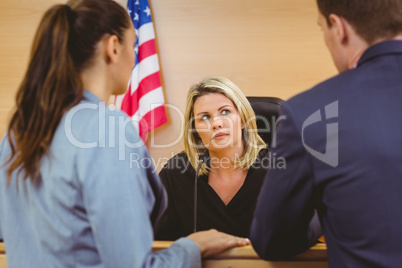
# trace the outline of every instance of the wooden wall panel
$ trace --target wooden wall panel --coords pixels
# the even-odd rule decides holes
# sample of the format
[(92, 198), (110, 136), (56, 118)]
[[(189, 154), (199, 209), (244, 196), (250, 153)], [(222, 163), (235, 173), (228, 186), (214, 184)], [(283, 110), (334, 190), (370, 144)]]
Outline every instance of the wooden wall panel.
[[(184, 110), (186, 92), (191, 85), (207, 76), (224, 76), (232, 80), (249, 96), (274, 96), (286, 99), (295, 94), (309, 88), (318, 82), (337, 73), (324, 44), (319, 28), (316, 23), (317, 12), (314, 0), (202, 0), (150, 0), (155, 25), (166, 101), (172, 108), (168, 108), (169, 122), (151, 134), (148, 143), (152, 155), (160, 168), (162, 162), (183, 149), (180, 135), (182, 122), (178, 111)], [(32, 39), (40, 18), (46, 9), (55, 3), (64, 2), (56, 0), (33, 0), (27, 1), (0, 0), (0, 82), (0, 135), (5, 132), (7, 119), (13, 104), (15, 92), (25, 71)], [(126, 0), (117, 0), (123, 4)]]
[(1, 0), (0, 3), (0, 90), (0, 133), (1, 137), (5, 133), (10, 112), (14, 104), (15, 94), (24, 74), (26, 70), (32, 41), (33, 37), (42, 15), (50, 5), (63, 1), (51, 0), (35, 0), (25, 1)]

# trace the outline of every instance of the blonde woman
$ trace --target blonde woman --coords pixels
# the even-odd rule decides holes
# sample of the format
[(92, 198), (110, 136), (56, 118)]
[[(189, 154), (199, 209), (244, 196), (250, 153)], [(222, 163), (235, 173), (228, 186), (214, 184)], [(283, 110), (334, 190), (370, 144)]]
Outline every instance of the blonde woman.
[[(168, 208), (156, 228), (156, 239), (165, 240), (173, 240), (193, 232), (196, 225), (196, 230), (206, 230), (211, 228), (248, 238), (250, 226), (257, 197), (267, 169), (264, 161), (268, 156), (268, 151), (263, 140), (258, 136), (254, 111), (247, 99), (238, 87), (232, 82), (225, 78), (218, 77), (205, 79), (190, 88), (187, 98), (187, 106), (185, 111), (184, 134), (185, 151), (171, 158), (159, 174), (168, 193)], [(199, 177), (197, 185), (197, 209), (194, 208), (194, 196), (195, 172), (200, 166)], [(200, 165), (200, 158), (206, 152), (209, 156), (207, 163)], [(196, 221), (193, 216), (196, 209)]]

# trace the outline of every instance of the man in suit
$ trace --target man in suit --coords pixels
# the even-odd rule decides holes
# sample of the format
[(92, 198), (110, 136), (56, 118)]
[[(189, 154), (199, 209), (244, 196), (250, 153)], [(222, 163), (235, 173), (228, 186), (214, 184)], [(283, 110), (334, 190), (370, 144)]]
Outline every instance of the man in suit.
[(400, 207), (402, 198), (402, 0), (317, 0), (319, 12), (318, 23), (322, 29), (325, 41), (340, 74), (285, 102), (281, 108), (281, 114), (285, 119), (279, 122), (277, 130), (277, 142), (273, 153), (286, 159), (286, 169), (269, 169), (260, 194), (251, 230), (251, 242), (261, 258), (273, 260), (287, 258), (308, 249), (320, 235), (320, 228), (316, 221), (312, 221), (314, 210), (318, 211), (327, 244), (330, 267), (402, 267), (402, 215)]

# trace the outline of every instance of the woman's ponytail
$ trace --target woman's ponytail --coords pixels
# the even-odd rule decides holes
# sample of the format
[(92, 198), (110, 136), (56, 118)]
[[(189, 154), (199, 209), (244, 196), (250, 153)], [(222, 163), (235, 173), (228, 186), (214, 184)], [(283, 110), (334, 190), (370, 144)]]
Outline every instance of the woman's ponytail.
[(10, 159), (11, 163), (8, 170), (8, 180), (15, 169), (25, 170), (25, 178), (30, 177), (35, 183), (39, 178), (39, 169), (41, 157), (47, 153), (56, 129), (65, 111), (79, 102), (82, 97), (83, 91), (79, 75), (76, 70), (69, 49), (69, 42), (71, 30), (71, 22), (74, 18), (73, 12), (68, 5), (57, 5), (47, 11), (43, 17), (34, 39), (30, 57), (30, 62), (24, 79), (17, 93), (16, 102), (16, 109), (11, 119), (8, 130), (8, 137), (12, 152)]
[(81, 79), (81, 72), (90, 65), (96, 49), (96, 45), (105, 34), (116, 35), (122, 42), (125, 29), (129, 29), (131, 21), (124, 8), (112, 0), (71, 0), (65, 5), (55, 5), (44, 14), (35, 36), (27, 71), (17, 93), (16, 104), (8, 129), (8, 139), (12, 150), (8, 163), (10, 163), (7, 171), (9, 183), (14, 171), (24, 171), (24, 179), (30, 178), (34, 182), (38, 182), (40, 178), (40, 163), (43, 156), (47, 155), (55, 132), (65, 112), (80, 102), (83, 95), (83, 87)]

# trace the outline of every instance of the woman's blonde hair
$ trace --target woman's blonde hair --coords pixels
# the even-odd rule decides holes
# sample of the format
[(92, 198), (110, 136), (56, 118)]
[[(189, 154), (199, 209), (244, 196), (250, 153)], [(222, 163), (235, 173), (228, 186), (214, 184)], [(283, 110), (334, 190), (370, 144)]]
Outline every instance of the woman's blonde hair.
[[(237, 86), (233, 82), (226, 78), (220, 77), (215, 77), (211, 78), (207, 78), (198, 83), (194, 84), (190, 89), (187, 96), (186, 106), (184, 118), (184, 140), (185, 152), (190, 162), (194, 169), (197, 169), (199, 162), (199, 155), (207, 150), (203, 144), (201, 139), (195, 129), (194, 118), (194, 104), (197, 99), (202, 96), (213, 93), (217, 93), (222, 94), (232, 101), (240, 116), (244, 128), (242, 134), (244, 153), (239, 160), (234, 161), (234, 166), (244, 169), (249, 169), (256, 159), (260, 150), (266, 147), (266, 144), (258, 134), (255, 114), (249, 102), (245, 96)], [(200, 170), (200, 176), (209, 173), (209, 167), (203, 164)]]

